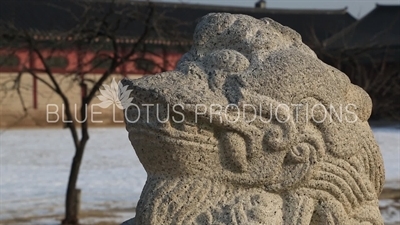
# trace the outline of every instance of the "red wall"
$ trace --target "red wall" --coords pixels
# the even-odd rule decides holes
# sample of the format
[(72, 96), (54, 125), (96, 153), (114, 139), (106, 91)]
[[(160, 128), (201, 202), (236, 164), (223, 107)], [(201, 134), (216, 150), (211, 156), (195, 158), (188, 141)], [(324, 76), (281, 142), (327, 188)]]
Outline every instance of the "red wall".
[[(81, 53), (80, 57), (77, 50), (59, 50), (55, 51), (45, 50), (41, 50), (42, 54), (45, 58), (50, 57), (65, 57), (68, 61), (68, 65), (63, 68), (52, 67), (52, 72), (59, 73), (77, 73), (78, 62), (81, 61), (83, 73), (103, 73), (106, 69), (98, 68), (94, 69), (91, 62), (96, 55), (100, 55), (105, 56), (113, 53), (104, 51), (99, 53), (90, 52)], [(167, 52), (169, 53), (156, 55), (150, 53), (144, 54), (143, 58), (147, 59), (155, 63), (156, 65), (153, 71), (144, 71), (136, 68), (135, 59), (140, 57), (137, 54), (132, 56), (128, 62), (126, 62), (117, 68), (116, 73), (129, 74), (152, 74), (175, 69), (176, 64), (183, 54), (179, 53)], [(16, 50), (0, 50), (0, 56), (6, 57), (11, 53), (19, 58), (19, 66), (9, 67), (0, 64), (0, 72), (16, 72), (20, 71), (24, 68), (44, 69), (44, 66), (37, 54), (30, 54), (29, 50), (21, 49)]]

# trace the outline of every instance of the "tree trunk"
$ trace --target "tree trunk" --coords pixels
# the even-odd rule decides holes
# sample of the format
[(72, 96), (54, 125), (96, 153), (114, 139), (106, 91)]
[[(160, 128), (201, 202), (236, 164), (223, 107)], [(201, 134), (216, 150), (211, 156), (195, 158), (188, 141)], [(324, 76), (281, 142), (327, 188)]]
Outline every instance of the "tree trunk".
[[(81, 121), (81, 125), (82, 139), (78, 142), (75, 138), (74, 140), (76, 143), (76, 150), (75, 155), (72, 162), (68, 184), (66, 196), (65, 207), (65, 217), (62, 221), (62, 225), (75, 225), (79, 224), (78, 213), (79, 209), (76, 204), (77, 197), (77, 193), (76, 186), (78, 178), (80, 167), (82, 161), (83, 155), (87, 141), (89, 140), (87, 114), (87, 106), (91, 100), (86, 99), (87, 91), (87, 86), (82, 81), (80, 84), (82, 89), (81, 98), (82, 104), (80, 110)], [(71, 123), (70, 130), (76, 132), (75, 127)], [(66, 113), (70, 113), (70, 111), (66, 111)], [(81, 77), (83, 81), (83, 74)]]
[(76, 185), (78, 178), (79, 171), (81, 163), (83, 157), (84, 147), (80, 146), (76, 151), (75, 155), (72, 162), (69, 179), (67, 189), (65, 207), (65, 217), (62, 221), (62, 225), (75, 225), (79, 224), (78, 213), (75, 207), (76, 207), (76, 200), (77, 196)]

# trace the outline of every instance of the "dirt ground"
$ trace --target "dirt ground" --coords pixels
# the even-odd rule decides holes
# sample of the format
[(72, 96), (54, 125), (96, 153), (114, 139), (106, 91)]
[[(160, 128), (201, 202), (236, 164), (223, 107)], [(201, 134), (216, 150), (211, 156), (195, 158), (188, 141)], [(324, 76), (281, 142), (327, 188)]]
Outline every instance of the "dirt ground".
[[(101, 210), (97, 210), (81, 211), (79, 215), (80, 225), (118, 225), (125, 221), (125, 220), (129, 219), (135, 210), (134, 208), (129, 208), (125, 209), (117, 209)], [(55, 221), (60, 221), (63, 219), (63, 215), (48, 215), (46, 216), (29, 217), (27, 218), (15, 219), (0, 221), (0, 225), (24, 225), (33, 224), (37, 225), (48, 224), (54, 225), (61, 224)]]

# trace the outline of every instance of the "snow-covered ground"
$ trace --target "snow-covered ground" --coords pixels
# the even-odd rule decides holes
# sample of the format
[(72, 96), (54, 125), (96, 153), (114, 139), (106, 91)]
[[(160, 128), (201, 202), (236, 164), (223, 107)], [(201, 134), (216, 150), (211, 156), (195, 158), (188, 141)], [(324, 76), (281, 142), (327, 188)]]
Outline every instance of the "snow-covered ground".
[[(73, 148), (72, 141), (69, 131), (65, 129), (18, 129), (2, 131), (0, 135), (0, 221), (15, 218), (27, 218), (42, 215), (62, 215), (64, 198), (70, 165), (73, 155)], [(82, 189), (82, 210), (120, 208), (131, 208), (135, 206), (146, 179), (146, 175), (131, 146), (124, 128), (96, 128), (90, 130), (90, 139), (86, 149), (77, 187)], [(377, 141), (381, 148), (384, 157), (387, 183), (385, 187), (400, 189), (400, 127), (382, 127), (373, 129)], [(381, 206), (387, 206), (388, 210), (384, 212), (387, 222), (400, 222), (400, 213), (397, 207), (391, 207), (399, 204), (399, 201), (386, 200), (381, 202)], [(120, 222), (134, 215), (133, 211), (124, 215)]]
[(386, 127), (373, 128), (374, 135), (377, 142), (380, 147), (384, 160), (386, 181), (385, 186), (387, 188), (400, 189), (400, 127), (399, 126), (395, 127), (390, 128)]

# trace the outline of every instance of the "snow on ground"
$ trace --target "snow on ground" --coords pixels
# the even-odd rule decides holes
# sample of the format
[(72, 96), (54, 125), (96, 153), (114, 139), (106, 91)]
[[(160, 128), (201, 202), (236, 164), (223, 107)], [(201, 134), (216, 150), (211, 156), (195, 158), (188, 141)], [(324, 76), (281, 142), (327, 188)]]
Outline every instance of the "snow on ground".
[[(71, 136), (67, 129), (17, 129), (0, 132), (0, 221), (15, 218), (27, 218), (42, 215), (62, 215), (63, 211), (64, 198), (69, 172), (69, 168), (74, 153)], [(115, 208), (131, 208), (135, 206), (146, 179), (146, 175), (131, 146), (124, 128), (95, 128), (90, 130), (90, 138), (85, 153), (78, 182), (78, 188), (82, 189), (82, 210), (91, 210), (96, 209), (103, 210)], [(385, 165), (387, 182), (386, 187), (400, 189), (400, 129), (391, 127), (373, 128), (375, 137), (382, 150)], [(400, 216), (399, 207), (392, 207), (393, 203), (399, 205), (399, 201), (385, 200), (381, 202), (381, 207), (389, 208), (384, 214), (388, 222), (400, 222)], [(121, 222), (133, 216), (135, 212), (123, 214), (122, 218), (117, 218)], [(47, 219), (45, 224), (55, 224)]]
[(381, 149), (384, 161), (385, 167), (385, 172), (386, 180), (385, 187), (387, 188), (400, 189), (400, 127), (380, 127), (378, 128), (373, 128), (374, 135), (377, 142)]
[[(64, 196), (73, 155), (73, 147), (71, 135), (67, 129), (33, 129), (31, 130), (10, 130), (3, 132), (0, 136), (0, 220), (18, 217), (31, 217), (39, 214), (54, 215), (63, 213)], [(82, 209), (131, 208), (135, 206), (145, 182), (146, 175), (131, 146), (124, 128), (98, 128), (90, 131), (90, 140), (87, 145), (77, 186), (82, 189)]]

